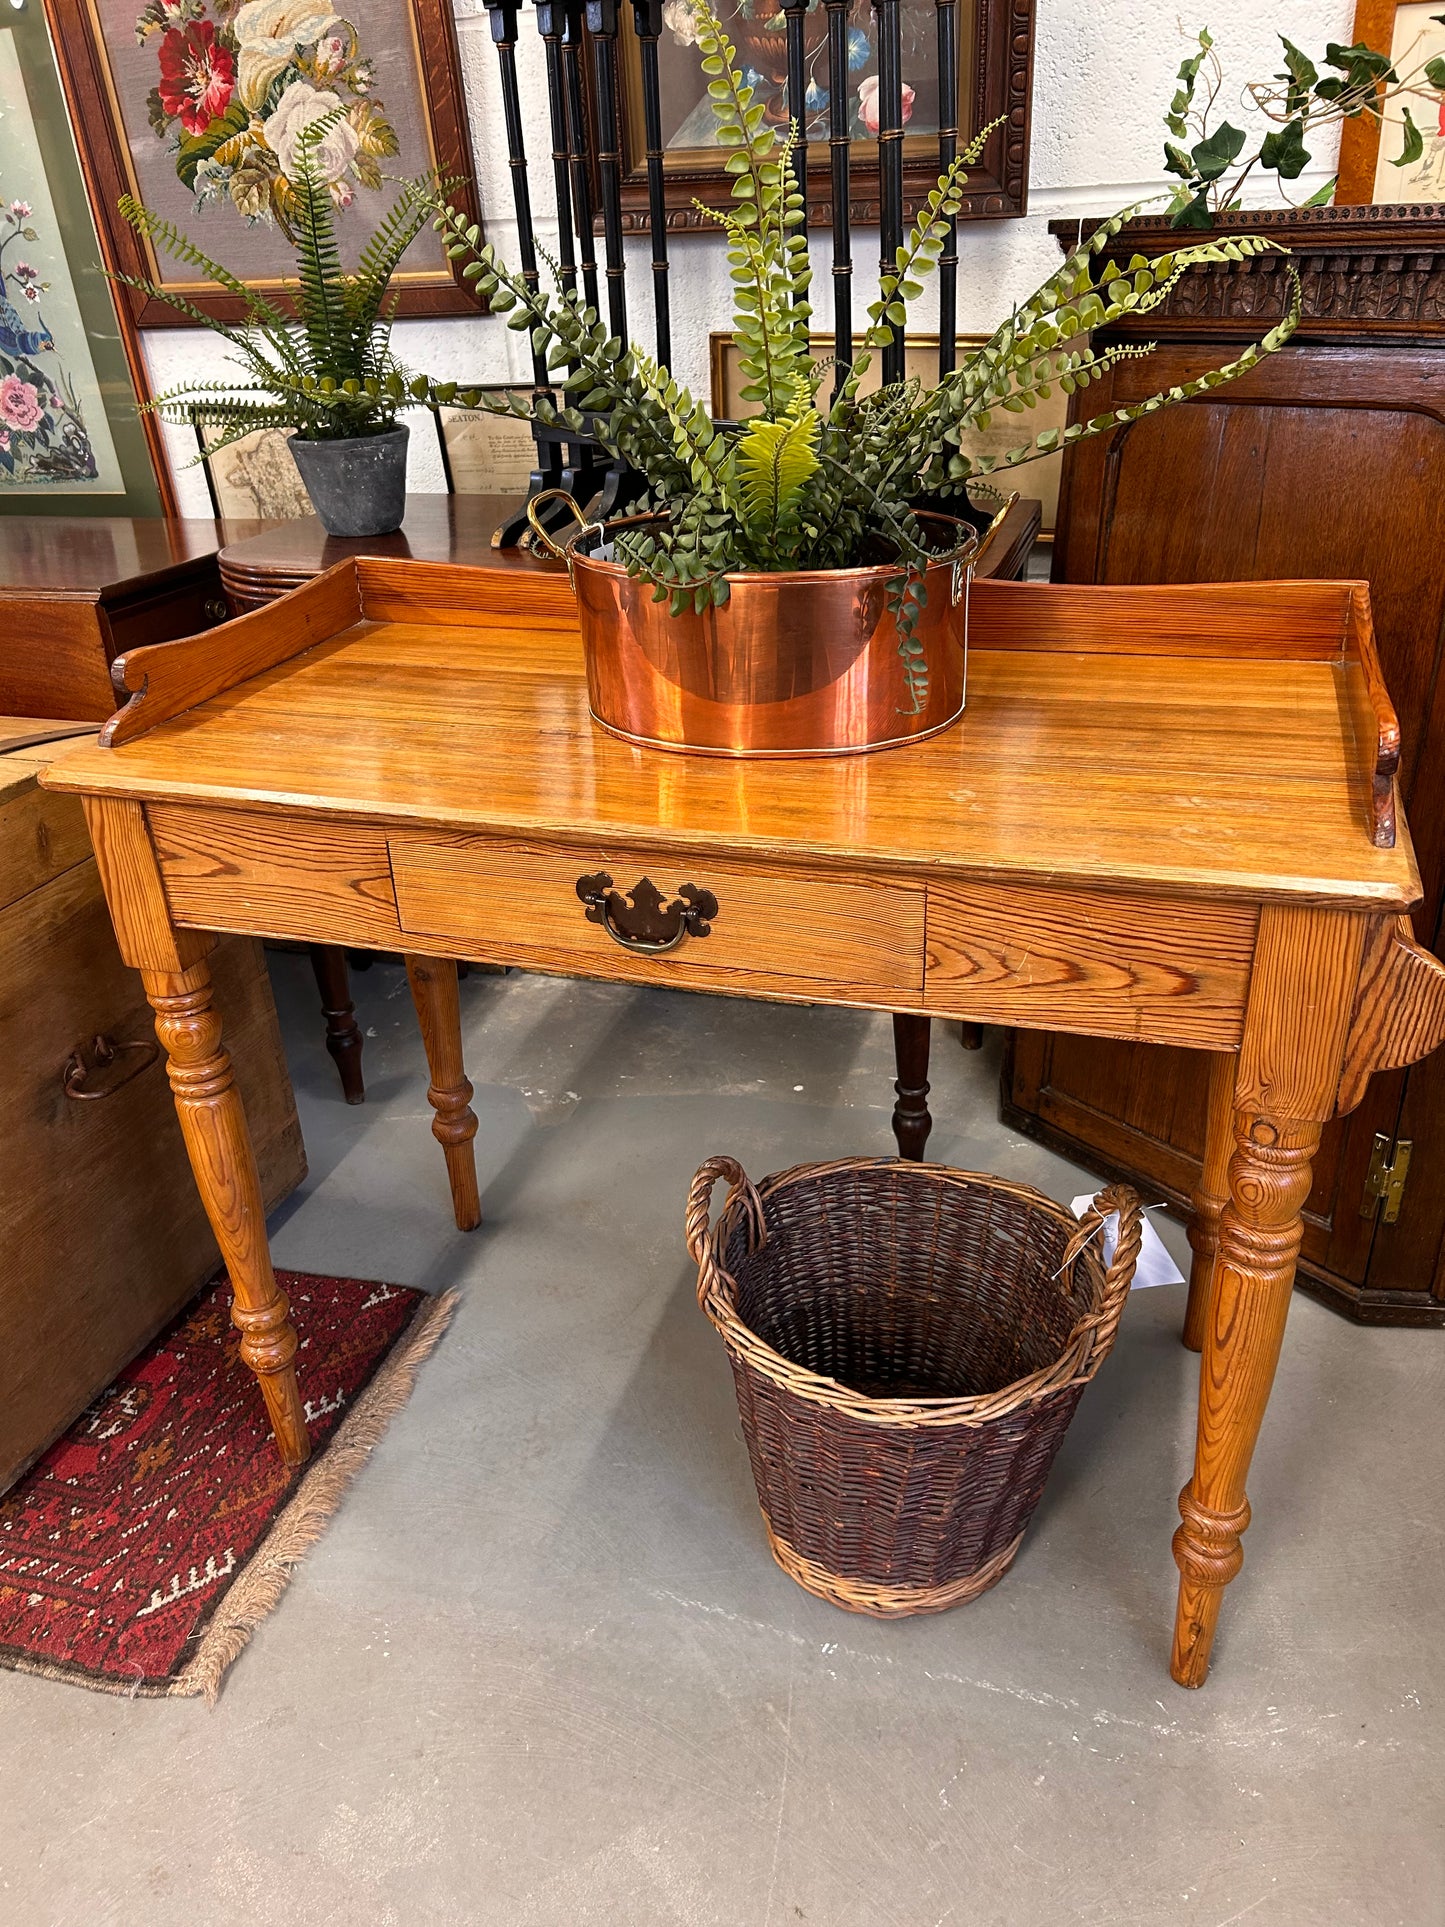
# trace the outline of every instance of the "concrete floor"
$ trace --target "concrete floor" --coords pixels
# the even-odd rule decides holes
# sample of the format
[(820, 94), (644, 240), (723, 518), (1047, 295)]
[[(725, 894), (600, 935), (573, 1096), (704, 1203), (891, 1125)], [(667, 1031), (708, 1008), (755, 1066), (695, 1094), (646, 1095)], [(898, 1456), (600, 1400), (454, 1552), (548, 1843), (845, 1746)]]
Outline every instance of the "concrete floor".
[[(381, 965), (356, 981), (368, 1042), (366, 1108), (341, 1104), (304, 957), (273, 959), (310, 1154), (311, 1178), (273, 1227), (279, 1262), (465, 1291), (455, 1324), (318, 1547), (230, 1676), (220, 1703), (127, 1701), (0, 1673), (0, 1924), (18, 1927), (819, 1927), (1176, 1927), (1437, 1926), (1445, 1917), (1441, 1806), (1442, 1340), (1438, 1334), (1357, 1330), (1298, 1296), (1251, 1492), (1256, 1515), (1205, 1690), (1186, 1696), (1167, 1679), (1175, 1495), (1190, 1463), (1195, 1362), (1177, 1343), (1182, 1287), (1136, 1294), (1113, 1358), (1081, 1407), (1017, 1567), (997, 1590), (951, 1615), (889, 1625), (844, 1615), (795, 1589), (766, 1555), (721, 1346), (698, 1312), (678, 1230), (686, 1183), (704, 1154), (728, 1149), (759, 1174), (803, 1158), (888, 1148), (891, 1042), (887, 1019), (529, 978), (473, 977), (462, 986), (487, 1226), (467, 1239), (452, 1231), (403, 972)], [(956, 1164), (1009, 1171), (1065, 1198), (1085, 1187), (1079, 1172), (996, 1124), (996, 1052), (966, 1056), (942, 1029), (935, 1042), (934, 1153)]]

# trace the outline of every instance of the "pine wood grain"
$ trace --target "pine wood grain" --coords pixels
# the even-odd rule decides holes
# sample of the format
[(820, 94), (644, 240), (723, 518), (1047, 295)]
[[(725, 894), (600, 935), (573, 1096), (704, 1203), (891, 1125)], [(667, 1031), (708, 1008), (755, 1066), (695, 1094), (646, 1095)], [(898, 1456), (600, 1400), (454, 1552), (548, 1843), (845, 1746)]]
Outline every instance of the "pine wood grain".
[[(590, 723), (579, 641), (569, 628), (362, 624), (117, 749), (78, 749), (46, 776), (55, 786), (95, 792), (497, 832), (585, 837), (694, 854), (716, 849), (845, 869), (865, 850), (872, 868), (1048, 881), (1121, 879), (1167, 891), (1409, 907), (1419, 888), (1408, 837), (1391, 851), (1370, 847), (1372, 769), (1362, 766), (1336, 662), (1219, 662), (972, 649), (967, 713), (958, 726), (929, 742), (874, 755), (779, 764), (648, 754), (614, 740)], [(243, 621), (271, 621), (284, 602)]]
[(152, 1007), (191, 1169), (226, 1268), (233, 1292), (232, 1319), (241, 1334), (240, 1355), (257, 1377), (283, 1460), (290, 1466), (304, 1463), (311, 1450), (293, 1362), (298, 1342), (285, 1294), (276, 1283), (267, 1240), (264, 1199), (255, 1154), (230, 1058), (221, 1041), (221, 1019), (214, 1007), (210, 967), (204, 958), (183, 971), (142, 969), (143, 982)]
[(355, 562), (344, 562), (287, 596), (277, 611), (256, 611), (201, 635), (134, 649), (116, 659), (111, 670), (116, 693), (130, 698), (101, 731), (102, 745), (118, 746), (345, 629), (360, 616)]
[(35, 765), (15, 769), (13, 757), (0, 757), (0, 910), (32, 892), (51, 878), (89, 859), (91, 851), (83, 810), (75, 798), (51, 794), (40, 789)]
[(122, 958), (134, 967), (179, 972), (198, 962), (214, 946), (215, 936), (204, 931), (173, 929), (164, 889), (142, 806), (136, 801), (87, 795), (83, 799), (87, 828), (105, 889)]
[(1220, 659), (1322, 661), (1344, 659), (1351, 602), (1356, 584), (1347, 581), (1275, 580), (1210, 583), (1208, 590), (1169, 583), (1093, 584), (1064, 583), (1036, 584), (999, 581), (977, 582), (970, 599), (970, 644), (982, 648)]
[(1417, 945), (1409, 917), (1379, 919), (1371, 929), (1358, 986), (1334, 1114), (1343, 1115), (1361, 1101), (1368, 1078), (1376, 1071), (1413, 1065), (1445, 1043), (1445, 964)]
[(1236, 1057), (1220, 1052), (1212, 1056), (1209, 1072), (1205, 1148), (1199, 1183), (1193, 1195), (1194, 1212), (1187, 1231), (1192, 1257), (1182, 1341), (1187, 1349), (1201, 1352), (1208, 1324), (1209, 1297), (1219, 1241), (1221, 1216), (1230, 1194), (1229, 1168), (1233, 1147), (1234, 1090), (1236, 1077)]
[(1298, 906), (1265, 906), (1261, 921), (1234, 1092), (1234, 1147), (1204, 1330), (1195, 1468), (1180, 1497), (1181, 1524), (1173, 1544), (1180, 1580), (1171, 1671), (1179, 1685), (1202, 1686), (1225, 1588), (1242, 1566), (1241, 1536), (1250, 1519), (1245, 1481), (1273, 1381), (1290, 1301), (1314, 1150), (1336, 1097), (1367, 921), (1358, 915)]
[[(392, 838), (390, 855), (403, 931), (521, 965), (545, 956), (549, 966), (608, 976), (631, 960), (642, 966), (645, 980), (685, 986), (694, 979), (725, 988), (751, 973), (866, 985), (916, 998), (923, 985), (924, 893), (916, 888), (747, 867), (700, 852), (696, 857), (603, 843), (583, 851), (465, 839)], [(588, 920), (576, 889), (579, 876), (605, 871), (624, 894), (647, 875), (670, 902), (684, 883), (714, 892), (719, 907), (707, 937), (688, 936), (673, 952), (639, 959), (619, 947), (601, 926)]]
[(1238, 1043), (1258, 917), (1255, 907), (1241, 903), (1206, 904), (1194, 899), (978, 882), (969, 885), (935, 884), (928, 889), (926, 1004), (938, 1011), (1019, 1025), (1219, 1047)]
[(401, 937), (386, 836), (382, 829), (303, 816), (156, 803), (146, 810), (172, 916), (177, 923), (205, 929), (245, 931), (273, 937), (384, 949), (399, 948)]

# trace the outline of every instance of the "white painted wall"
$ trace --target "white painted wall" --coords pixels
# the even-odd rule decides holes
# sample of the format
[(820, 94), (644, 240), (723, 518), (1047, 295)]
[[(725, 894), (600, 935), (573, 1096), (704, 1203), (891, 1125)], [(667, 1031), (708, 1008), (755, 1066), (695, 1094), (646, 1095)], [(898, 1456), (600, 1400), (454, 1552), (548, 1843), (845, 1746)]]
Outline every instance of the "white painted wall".
[[(1173, 91), (1173, 77), (1200, 24), (1214, 32), (1227, 75), (1223, 110), (1236, 101), (1245, 81), (1275, 71), (1281, 31), (1314, 53), (1330, 38), (1349, 40), (1355, 0), (1201, 0), (1181, 14), (1152, 0), (1039, 0), (1029, 210), (1025, 218), (966, 224), (962, 231), (958, 321), (961, 332), (992, 328), (1007, 305), (1027, 294), (1058, 262), (1057, 246), (1046, 230), (1050, 218), (1107, 212), (1162, 190), (1162, 116)], [(515, 259), (515, 241), (496, 67), (485, 12), (456, 0), (481, 200), (488, 234), (507, 258)], [(394, 346), (411, 367), (442, 379), (488, 381), (527, 376), (524, 339), (497, 319), (479, 317), (397, 324)], [(706, 397), (708, 333), (729, 324), (728, 287), (721, 244), (711, 236), (672, 236), (674, 370)], [(541, 40), (524, 32), (519, 53), (535, 167), (531, 186), (540, 229), (553, 220)], [(157, 389), (216, 372), (217, 343), (199, 330), (149, 332), (145, 344), (152, 383)], [(189, 430), (168, 429), (182, 513), (210, 513), (201, 471), (183, 467), (195, 450)], [(434, 438), (414, 435), (410, 486), (423, 491), (443, 488)], [(646, 237), (628, 251), (640, 339), (650, 339)], [(827, 235), (813, 235), (815, 268), (826, 301)], [(920, 331), (936, 325), (931, 288), (914, 312)], [(1328, 163), (1296, 184), (1297, 198), (1304, 199), (1332, 169)], [(855, 239), (855, 263), (865, 266), (872, 252), (864, 236)], [(1274, 182), (1265, 180), (1256, 197), (1261, 205), (1275, 201)]]

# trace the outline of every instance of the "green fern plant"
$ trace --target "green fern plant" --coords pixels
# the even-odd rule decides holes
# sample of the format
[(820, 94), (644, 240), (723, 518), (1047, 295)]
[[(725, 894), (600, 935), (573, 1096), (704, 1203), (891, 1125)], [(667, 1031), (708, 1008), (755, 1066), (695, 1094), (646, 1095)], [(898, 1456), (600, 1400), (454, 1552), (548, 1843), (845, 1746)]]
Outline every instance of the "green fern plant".
[(736, 51), (705, 1), (696, 8), (703, 68), (731, 183), (731, 208), (713, 215), (725, 232), (744, 397), (761, 412), (737, 425), (714, 424), (699, 401), (636, 345), (618, 340), (575, 290), (535, 288), (502, 262), (465, 215), (438, 199), (436, 222), (451, 256), (510, 326), (526, 333), (561, 387), (561, 402), (491, 399), (473, 389), (441, 396), (461, 406), (525, 415), (594, 436), (647, 481), (646, 505), (666, 512), (660, 528), (618, 536), (614, 553), (676, 613), (725, 602), (728, 570), (830, 569), (896, 559), (900, 569), (891, 592), (909, 706), (921, 708), (929, 674), (917, 631), (931, 549), (916, 504), (960, 505), (971, 482), (1220, 386), (1246, 371), (1290, 336), (1299, 316), (1299, 279), (1290, 266), (1291, 304), (1279, 324), (1229, 363), (1130, 406), (1027, 439), (1001, 457), (973, 458), (962, 444), (999, 411), (1024, 415), (1058, 387), (1071, 395), (1149, 347), (1077, 345), (1091, 330), (1157, 308), (1191, 267), (1261, 254), (1276, 245), (1258, 236), (1219, 237), (1116, 267), (1107, 252), (1133, 207), (1105, 222), (946, 379), (928, 391), (916, 379), (860, 392), (873, 353), (890, 344), (938, 259), (986, 128), (929, 193), (871, 308), (863, 347), (826, 410), (817, 401), (832, 366), (809, 356), (809, 271), (803, 205), (792, 167), (793, 135), (779, 141), (738, 70)]
[(364, 245), (355, 273), (342, 270), (331, 196), (317, 156), (321, 144), (344, 110), (313, 120), (298, 140), (292, 212), (298, 279), (286, 289), (296, 308), (293, 317), (199, 249), (176, 226), (126, 194), (119, 202), (120, 213), (143, 237), (244, 304), (242, 321), (221, 322), (175, 291), (148, 279), (117, 273), (113, 278), (169, 305), (220, 335), (232, 349), (243, 378), (182, 384), (143, 404), (168, 420), (217, 428), (211, 454), (259, 428), (291, 427), (305, 440), (329, 440), (382, 433), (394, 427), (397, 410), (410, 402), (409, 377), (391, 351), (390, 334), (396, 299), (389, 286), (407, 248), (430, 219), (436, 195), (449, 184), (429, 180), (401, 183), (401, 194)]

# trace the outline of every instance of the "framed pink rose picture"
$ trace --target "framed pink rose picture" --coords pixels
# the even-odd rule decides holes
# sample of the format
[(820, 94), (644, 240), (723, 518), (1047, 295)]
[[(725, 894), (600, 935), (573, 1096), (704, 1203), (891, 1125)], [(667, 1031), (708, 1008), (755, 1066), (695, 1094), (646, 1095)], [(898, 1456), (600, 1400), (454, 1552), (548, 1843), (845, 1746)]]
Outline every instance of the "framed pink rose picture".
[[(291, 247), (296, 156), (304, 130), (323, 116), (332, 123), (317, 151), (336, 207), (342, 250), (356, 255), (397, 193), (395, 181), (434, 171), (463, 181), (455, 196), (475, 219), (471, 152), (450, 0), (105, 0), (45, 0), (108, 266), (157, 281), (218, 318), (237, 319), (237, 302), (179, 262), (154, 250), (119, 218), (115, 203), (127, 191), (164, 216), (247, 282), (274, 292), (293, 271)], [(402, 316), (476, 312), (477, 299), (455, 276), (436, 235), (426, 228), (394, 277)], [(173, 309), (127, 290), (136, 325), (185, 325)]]

